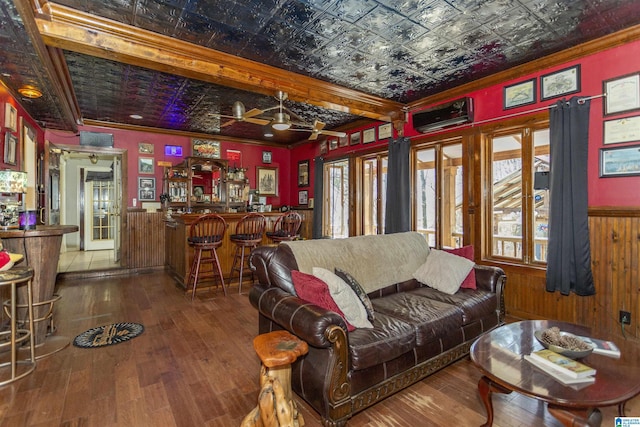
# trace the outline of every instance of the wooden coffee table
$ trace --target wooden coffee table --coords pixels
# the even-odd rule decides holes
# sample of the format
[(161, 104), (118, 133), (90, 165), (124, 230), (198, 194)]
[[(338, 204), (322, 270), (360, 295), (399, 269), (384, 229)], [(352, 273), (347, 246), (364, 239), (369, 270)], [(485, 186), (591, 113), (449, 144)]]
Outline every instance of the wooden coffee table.
[(543, 348), (534, 336), (534, 332), (556, 326), (561, 330), (584, 336), (590, 335), (590, 329), (561, 321), (523, 321), (505, 325), (488, 332), (477, 339), (472, 346), (470, 356), (483, 375), (478, 384), (479, 393), (487, 411), (487, 421), (484, 426), (492, 426), (493, 416), (492, 393), (510, 393), (514, 391), (541, 401), (547, 402), (548, 411), (565, 426), (590, 426), (599, 425), (601, 420), (600, 407), (618, 405), (619, 415), (624, 416), (624, 403), (640, 393), (640, 355), (637, 346), (616, 344), (621, 348), (622, 358), (618, 359), (592, 353), (581, 361), (597, 370), (595, 383), (577, 387), (564, 385), (549, 375), (541, 371), (525, 360), (522, 356)]

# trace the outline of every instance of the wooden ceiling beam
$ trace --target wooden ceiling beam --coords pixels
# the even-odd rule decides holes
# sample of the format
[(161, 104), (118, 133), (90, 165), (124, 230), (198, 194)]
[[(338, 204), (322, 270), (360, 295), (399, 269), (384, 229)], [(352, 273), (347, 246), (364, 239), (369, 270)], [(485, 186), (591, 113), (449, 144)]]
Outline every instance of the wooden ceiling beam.
[(41, 35), (45, 43), (51, 46), (93, 56), (216, 84), (272, 96), (279, 90), (287, 92), (290, 100), (387, 122), (403, 120), (402, 104), (256, 62), (145, 30), (49, 2), (40, 8), (36, 21)]

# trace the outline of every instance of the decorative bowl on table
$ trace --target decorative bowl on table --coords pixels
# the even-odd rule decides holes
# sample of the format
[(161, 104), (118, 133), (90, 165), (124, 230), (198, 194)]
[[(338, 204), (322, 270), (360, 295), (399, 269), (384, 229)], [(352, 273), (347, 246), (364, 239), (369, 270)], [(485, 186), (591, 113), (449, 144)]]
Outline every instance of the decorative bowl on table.
[(561, 331), (554, 327), (546, 330), (536, 331), (535, 330), (534, 335), (539, 342), (546, 348), (552, 351), (563, 355), (572, 359), (579, 359), (587, 356), (592, 353), (594, 347), (582, 340), (573, 334)]

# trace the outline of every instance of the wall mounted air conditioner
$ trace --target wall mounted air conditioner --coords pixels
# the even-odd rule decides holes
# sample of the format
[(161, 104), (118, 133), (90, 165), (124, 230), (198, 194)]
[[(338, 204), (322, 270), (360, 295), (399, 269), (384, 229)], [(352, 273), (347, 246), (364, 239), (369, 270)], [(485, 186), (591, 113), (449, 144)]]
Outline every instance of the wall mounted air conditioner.
[(472, 98), (465, 97), (433, 107), (428, 109), (413, 113), (413, 128), (419, 132), (424, 133), (440, 129), (451, 126), (473, 122), (473, 102)]

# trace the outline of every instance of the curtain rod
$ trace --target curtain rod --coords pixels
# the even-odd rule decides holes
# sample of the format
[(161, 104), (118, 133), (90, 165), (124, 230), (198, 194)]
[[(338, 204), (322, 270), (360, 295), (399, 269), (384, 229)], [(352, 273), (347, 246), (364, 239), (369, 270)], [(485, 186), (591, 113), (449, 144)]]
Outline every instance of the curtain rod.
[[(469, 127), (490, 122), (511, 118), (536, 112), (546, 110), (557, 107), (556, 103), (550, 105), (516, 113), (501, 116), (489, 119), (487, 119), (466, 124), (455, 128), (455, 129)], [(579, 98), (578, 101), (579, 104), (583, 104), (588, 100), (599, 98), (607, 96), (606, 92), (601, 94)], [(410, 137), (410, 139), (416, 138), (424, 135), (436, 132), (440, 130), (434, 130), (434, 131), (417, 135)], [(567, 101), (567, 106), (569, 103)]]

